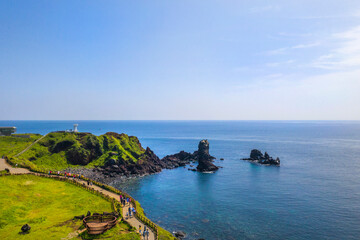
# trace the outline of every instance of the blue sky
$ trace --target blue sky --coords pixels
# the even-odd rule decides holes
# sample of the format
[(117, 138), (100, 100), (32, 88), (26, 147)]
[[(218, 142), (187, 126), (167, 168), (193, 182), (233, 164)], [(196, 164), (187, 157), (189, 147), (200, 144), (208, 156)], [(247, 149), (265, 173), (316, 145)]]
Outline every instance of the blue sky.
[(251, 1), (198, 1), (194, 0), (168, 1), (57, 1), (5, 0), (0, 2), (0, 119), (6, 120), (27, 119), (37, 120), (68, 119), (131, 120), (136, 119), (189, 120), (360, 120), (360, 1), (333, 0)]

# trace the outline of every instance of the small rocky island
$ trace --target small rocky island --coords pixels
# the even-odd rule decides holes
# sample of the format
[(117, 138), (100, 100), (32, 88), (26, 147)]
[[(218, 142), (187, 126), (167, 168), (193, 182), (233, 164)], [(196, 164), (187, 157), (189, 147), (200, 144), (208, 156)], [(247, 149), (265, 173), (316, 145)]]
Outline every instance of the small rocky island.
[(162, 162), (176, 166), (184, 166), (189, 163), (198, 161), (198, 165), (196, 169), (190, 169), (192, 170), (202, 172), (213, 172), (219, 169), (220, 168), (216, 166), (212, 163), (215, 158), (209, 154), (209, 144), (208, 140), (201, 140), (198, 146), (198, 150), (191, 154), (191, 153), (186, 152), (182, 151), (176, 154), (170, 155), (167, 156), (162, 159)]
[(263, 155), (261, 151), (257, 149), (253, 149), (250, 154), (250, 158), (244, 158), (241, 160), (246, 160), (257, 163), (265, 165), (271, 165), (280, 166), (280, 160), (278, 157), (275, 159), (269, 156), (269, 155), (266, 151)]

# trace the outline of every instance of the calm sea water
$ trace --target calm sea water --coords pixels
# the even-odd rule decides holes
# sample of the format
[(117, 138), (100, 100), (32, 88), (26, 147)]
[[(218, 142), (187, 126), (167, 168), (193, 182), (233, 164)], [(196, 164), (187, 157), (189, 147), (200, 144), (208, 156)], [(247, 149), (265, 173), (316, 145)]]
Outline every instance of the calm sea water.
[[(189, 234), (188, 239), (204, 238), (208, 240), (217, 239), (360, 239), (360, 122), (327, 122), (223, 121), (38, 121), (0, 121), (0, 125), (6, 126), (13, 125), (17, 127), (19, 133), (34, 132), (43, 134), (51, 131), (71, 128), (73, 123), (79, 123), (79, 130), (99, 135), (109, 131), (122, 132), (139, 137), (143, 146), (149, 146), (160, 157), (183, 150), (191, 152), (195, 150), (200, 139), (208, 139), (210, 143), (210, 153), (218, 158), (225, 158), (224, 162), (216, 160), (217, 165), (224, 166), (218, 172), (211, 174), (192, 172), (184, 168), (164, 171), (158, 174), (131, 180), (125, 183), (115, 185), (120, 188), (124, 188), (140, 202), (151, 219), (170, 231), (183, 230)], [(267, 152), (272, 156), (281, 158), (281, 167), (258, 166), (239, 159), (247, 156), (254, 147)]]

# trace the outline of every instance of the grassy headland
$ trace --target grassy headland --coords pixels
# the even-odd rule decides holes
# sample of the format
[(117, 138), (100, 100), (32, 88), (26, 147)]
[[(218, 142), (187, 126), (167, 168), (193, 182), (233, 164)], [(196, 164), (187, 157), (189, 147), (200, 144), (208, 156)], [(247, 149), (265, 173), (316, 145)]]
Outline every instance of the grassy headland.
[(62, 170), (71, 167), (79, 167), (77, 166), (90, 167), (103, 166), (110, 158), (114, 161), (121, 161), (131, 163), (135, 163), (144, 159), (145, 150), (141, 145), (139, 141), (136, 137), (125, 135), (127, 134), (108, 133), (100, 136), (96, 136), (90, 133), (76, 133), (54, 132), (49, 134), (37, 143), (32, 146), (29, 150), (17, 157), (14, 156), (42, 136), (35, 134), (29, 134), (31, 138), (21, 138), (12, 136), (4, 137), (0, 137), (0, 156), (4, 155), (7, 156), (12, 164), (17, 164), (24, 167), (36, 168), (42, 170)]

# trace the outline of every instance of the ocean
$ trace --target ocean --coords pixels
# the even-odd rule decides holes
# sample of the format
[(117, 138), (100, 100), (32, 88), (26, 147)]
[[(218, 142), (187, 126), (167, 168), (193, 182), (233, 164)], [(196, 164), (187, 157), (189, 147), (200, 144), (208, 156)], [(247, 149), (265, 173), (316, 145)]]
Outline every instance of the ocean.
[[(215, 164), (224, 167), (212, 174), (193, 172), (183, 168), (164, 170), (161, 173), (112, 184), (117, 187), (126, 190), (140, 202), (149, 218), (164, 228), (170, 231), (182, 230), (188, 234), (188, 239), (224, 240), (243, 239), (360, 239), (360, 121), (166, 121), (0, 121), (0, 126), (16, 126), (19, 133), (39, 133), (44, 134), (50, 131), (69, 129), (75, 123), (79, 123), (78, 130), (99, 135), (110, 131), (138, 136), (144, 148), (148, 146), (160, 157), (182, 151), (194, 152), (200, 139), (208, 139), (210, 144), (210, 154), (217, 158)], [(268, 152), (271, 156), (280, 158), (282, 166), (278, 167), (257, 165), (240, 159), (248, 156), (253, 148)]]

